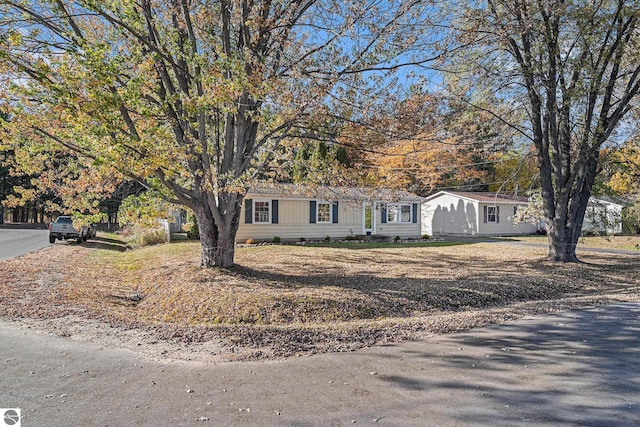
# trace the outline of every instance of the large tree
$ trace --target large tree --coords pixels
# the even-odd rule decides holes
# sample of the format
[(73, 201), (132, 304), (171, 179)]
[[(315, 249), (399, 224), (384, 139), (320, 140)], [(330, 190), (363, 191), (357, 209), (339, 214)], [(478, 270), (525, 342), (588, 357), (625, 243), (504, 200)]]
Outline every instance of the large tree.
[(304, 128), (322, 129), (323, 117), (332, 116), (332, 124), (340, 110), (348, 110), (349, 120), (356, 120), (364, 103), (394, 85), (389, 77), (403, 63), (422, 64), (407, 48), (417, 48), (422, 36), (415, 28), (423, 23), (429, 5), (424, 1), (330, 0), (85, 0), (1, 0), (0, 9), (0, 88), (12, 121), (3, 125), (13, 140), (25, 144), (51, 145), (71, 150), (91, 160), (92, 167), (115, 166), (120, 173), (159, 191), (169, 200), (192, 209), (197, 219), (202, 246), (202, 265), (226, 267), (233, 265), (235, 236), (239, 223), (243, 197), (252, 180), (261, 174), (283, 138), (304, 136)]
[[(369, 168), (369, 174), (380, 186), (406, 189), (421, 195), (432, 194), (437, 187), (471, 186), (473, 182), (486, 182), (486, 173), (477, 166), (483, 163), (477, 156), (479, 144), (469, 142), (463, 132), (456, 132), (454, 123), (463, 120), (464, 113), (453, 111), (438, 93), (429, 94), (417, 92), (395, 103), (391, 112), (381, 119), (385, 133), (377, 138), (370, 138), (367, 143), (369, 150), (363, 153), (363, 164)], [(465, 133), (470, 134), (474, 130), (467, 128)], [(482, 146), (488, 148), (489, 143)]]
[(615, 140), (615, 133), (631, 108), (640, 88), (640, 10), (637, 0), (486, 0), (468, 2), (464, 15), (455, 21), (462, 42), (473, 48), (466, 49), (466, 58), (458, 64), (457, 72), (465, 61), (473, 66), (469, 68), (476, 85), (490, 85), (501, 99), (526, 110), (527, 116), (523, 122), (511, 122), (535, 147), (540, 175), (544, 214), (549, 240), (549, 260), (577, 261), (575, 250), (594, 181), (598, 172), (601, 148), (609, 141)]

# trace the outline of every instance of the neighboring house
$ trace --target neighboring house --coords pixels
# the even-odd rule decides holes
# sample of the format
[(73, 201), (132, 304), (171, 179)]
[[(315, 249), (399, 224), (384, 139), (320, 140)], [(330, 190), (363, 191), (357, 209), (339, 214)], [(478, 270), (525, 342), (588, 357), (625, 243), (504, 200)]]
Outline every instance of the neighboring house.
[(187, 221), (187, 217), (186, 219), (187, 214), (186, 210), (181, 208), (176, 208), (171, 213), (171, 218), (169, 219), (170, 227), (170, 231), (173, 233), (179, 233), (183, 231), (182, 227)]
[(421, 198), (414, 194), (395, 190), (366, 188), (312, 187), (289, 184), (255, 187), (249, 191), (244, 200), (244, 210), (236, 237), (236, 243), (243, 243), (250, 239), (257, 241), (270, 241), (276, 236), (284, 240), (324, 240), (328, 235), (332, 240), (366, 235), (392, 238), (417, 238), (421, 236), (420, 213), (420, 204)]
[(422, 234), (433, 235), (464, 235), (471, 236), (486, 235), (490, 236), (503, 235), (532, 234), (536, 232), (540, 224), (523, 223), (515, 223), (514, 217), (518, 209), (524, 209), (529, 202), (526, 197), (484, 192), (459, 192), (441, 191), (423, 200), (422, 207)]
[(591, 197), (586, 211), (582, 229), (583, 232), (602, 232), (610, 234), (622, 233), (622, 205), (609, 201)]

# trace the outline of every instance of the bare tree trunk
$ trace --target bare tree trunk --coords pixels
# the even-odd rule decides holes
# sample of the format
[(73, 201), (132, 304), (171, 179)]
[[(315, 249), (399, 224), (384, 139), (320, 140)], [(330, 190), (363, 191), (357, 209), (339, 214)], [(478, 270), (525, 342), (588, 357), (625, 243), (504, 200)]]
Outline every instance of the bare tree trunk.
[(226, 268), (230, 268), (234, 265), (235, 249), (235, 239), (239, 225), (242, 211), (242, 205), (243, 195), (232, 192), (222, 192), (217, 195), (217, 203), (222, 219), (222, 223), (218, 227), (218, 243), (214, 255), (215, 264), (219, 267)]
[(569, 230), (553, 221), (547, 221), (547, 233), (549, 246), (548, 259), (552, 261), (569, 262), (579, 262), (576, 253), (576, 247), (579, 236), (577, 236)]
[[(581, 187), (572, 191), (549, 191), (543, 194), (543, 198), (545, 217), (549, 247), (548, 260), (564, 262), (579, 262), (576, 253), (576, 247), (581, 234), (583, 222), (591, 193), (592, 180), (583, 180)], [(590, 173), (595, 176), (595, 170)]]
[(213, 216), (209, 208), (205, 206), (201, 206), (193, 210), (196, 217), (201, 244), (201, 267), (213, 267), (217, 266), (215, 260), (216, 247), (218, 246), (218, 230), (214, 222)]
[[(235, 249), (235, 237), (238, 229), (241, 212), (242, 197), (238, 194), (222, 193), (214, 197), (203, 196), (202, 199), (207, 200), (211, 203), (216, 203), (218, 206), (211, 206), (206, 202), (200, 206), (193, 208), (197, 220), (202, 250), (201, 266), (209, 268), (217, 267), (222, 268), (230, 268), (234, 265)], [(219, 221), (213, 219), (218, 214)], [(219, 210), (214, 213), (214, 209)]]
[(225, 268), (229, 268), (234, 265), (235, 247), (235, 233), (231, 233), (230, 230), (221, 229), (219, 230), (218, 243), (213, 254), (214, 264), (219, 267)]
[(542, 176), (546, 176), (548, 179), (542, 179), (542, 186), (543, 208), (549, 246), (549, 250), (547, 259), (552, 261), (569, 262), (578, 262), (575, 250), (579, 236), (581, 227), (581, 219), (578, 224), (578, 218), (579, 210), (570, 208), (571, 201), (570, 192), (566, 189), (555, 190), (552, 185), (549, 172), (550, 168), (548, 164), (541, 167)]

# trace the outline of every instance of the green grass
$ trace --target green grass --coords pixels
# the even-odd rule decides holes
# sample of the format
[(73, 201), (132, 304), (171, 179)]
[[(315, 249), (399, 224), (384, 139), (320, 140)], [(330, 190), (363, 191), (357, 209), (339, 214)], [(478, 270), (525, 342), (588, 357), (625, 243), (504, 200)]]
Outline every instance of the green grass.
[(117, 269), (123, 271), (140, 271), (144, 266), (153, 265), (163, 259), (193, 253), (196, 246), (199, 247), (199, 242), (184, 239), (172, 240), (171, 243), (164, 243), (140, 247), (133, 249), (129, 246), (126, 239), (121, 235), (117, 233), (107, 232), (100, 232), (96, 238), (97, 244), (97, 248), (91, 255), (95, 261), (104, 265), (110, 264)]

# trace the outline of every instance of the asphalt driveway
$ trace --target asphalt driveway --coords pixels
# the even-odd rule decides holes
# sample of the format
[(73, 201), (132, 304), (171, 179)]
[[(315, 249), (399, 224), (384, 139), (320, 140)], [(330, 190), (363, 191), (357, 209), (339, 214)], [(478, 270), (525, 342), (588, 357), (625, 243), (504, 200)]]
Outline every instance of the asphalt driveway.
[(13, 323), (0, 322), (0, 408), (22, 408), (22, 426), (271, 426), (325, 426), (329, 425), (408, 426), (639, 426), (640, 418), (640, 303), (628, 303), (526, 319), (508, 324), (402, 344), (380, 346), (349, 353), (320, 355), (272, 362), (231, 363), (210, 365), (188, 362), (153, 362), (131, 351), (104, 347), (38, 333)]

